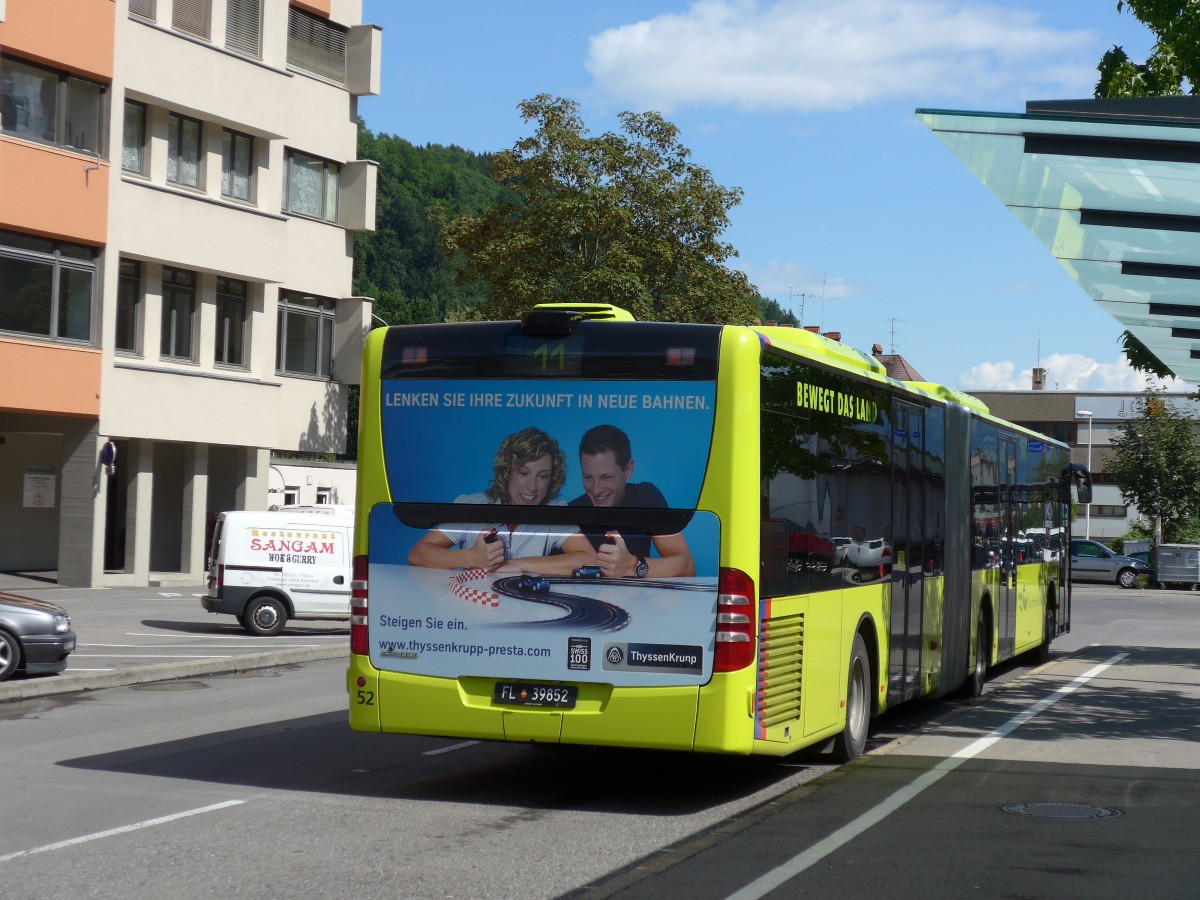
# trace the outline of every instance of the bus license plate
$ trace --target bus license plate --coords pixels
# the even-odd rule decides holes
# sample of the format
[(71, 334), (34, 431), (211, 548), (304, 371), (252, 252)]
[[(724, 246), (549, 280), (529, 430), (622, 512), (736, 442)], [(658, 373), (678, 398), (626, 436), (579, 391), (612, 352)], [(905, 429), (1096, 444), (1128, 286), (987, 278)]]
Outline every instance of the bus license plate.
[(497, 682), (494, 689), (493, 701), (498, 704), (533, 707), (570, 709), (576, 707), (577, 685), (545, 685), (511, 682)]

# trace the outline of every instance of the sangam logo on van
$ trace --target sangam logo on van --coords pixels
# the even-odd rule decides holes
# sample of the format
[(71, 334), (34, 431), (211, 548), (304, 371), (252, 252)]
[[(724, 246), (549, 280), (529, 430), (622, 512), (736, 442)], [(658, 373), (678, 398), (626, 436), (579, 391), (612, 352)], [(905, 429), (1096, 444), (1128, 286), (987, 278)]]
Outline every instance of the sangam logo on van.
[(336, 535), (322, 532), (266, 530), (251, 529), (250, 550), (257, 552), (330, 555), (335, 553), (336, 543)]

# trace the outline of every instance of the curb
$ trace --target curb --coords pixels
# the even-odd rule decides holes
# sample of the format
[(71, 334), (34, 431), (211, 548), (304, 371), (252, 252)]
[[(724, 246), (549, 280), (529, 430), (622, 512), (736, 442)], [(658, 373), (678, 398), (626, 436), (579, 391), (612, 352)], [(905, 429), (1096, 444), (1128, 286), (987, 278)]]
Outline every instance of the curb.
[(20, 701), (47, 696), (88, 691), (204, 675), (227, 674), (288, 664), (349, 657), (349, 649), (345, 646), (294, 648), (245, 655), (136, 666), (105, 672), (72, 673), (68, 671), (55, 675), (41, 676), (0, 683), (0, 703)]

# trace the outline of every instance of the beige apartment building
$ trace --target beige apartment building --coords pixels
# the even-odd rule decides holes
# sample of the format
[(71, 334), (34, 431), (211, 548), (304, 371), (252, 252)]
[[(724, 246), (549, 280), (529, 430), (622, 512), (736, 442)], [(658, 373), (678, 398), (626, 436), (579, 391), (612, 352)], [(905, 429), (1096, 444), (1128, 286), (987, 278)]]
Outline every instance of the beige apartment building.
[(55, 570), (60, 585), (141, 585), (202, 580), (208, 513), (269, 507), (271, 450), (339, 452), (346, 446), (347, 387), (358, 380), (362, 342), (371, 320), (370, 299), (352, 296), (353, 233), (374, 229), (376, 165), (356, 158), (357, 97), (379, 92), (381, 29), (361, 22), (360, 0), (0, 0), (0, 570)]

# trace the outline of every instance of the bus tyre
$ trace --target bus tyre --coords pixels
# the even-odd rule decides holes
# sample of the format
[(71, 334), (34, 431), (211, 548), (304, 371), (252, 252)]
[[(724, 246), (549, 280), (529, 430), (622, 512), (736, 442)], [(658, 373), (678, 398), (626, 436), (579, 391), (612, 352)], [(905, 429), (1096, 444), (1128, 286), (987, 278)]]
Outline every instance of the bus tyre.
[(977, 625), (974, 665), (965, 686), (965, 693), (968, 698), (974, 699), (982, 695), (987, 673), (990, 644), (990, 638), (987, 617), (981, 612)]
[(282, 604), (277, 599), (267, 596), (260, 596), (251, 599), (241, 617), (242, 626), (252, 634), (260, 636), (274, 636), (281, 633), (286, 624), (287, 616)]
[(1034, 659), (1039, 665), (1049, 662), (1051, 654), (1051, 643), (1055, 635), (1056, 623), (1056, 609), (1047, 603), (1046, 613), (1044, 623), (1042, 643), (1034, 651)]
[(1129, 589), (1133, 586), (1136, 574), (1132, 568), (1123, 568), (1118, 572), (1117, 579), (1117, 584), (1123, 588)]
[(843, 731), (834, 741), (833, 756), (842, 763), (862, 756), (866, 745), (870, 716), (870, 704), (873, 697), (870, 665), (865, 642), (861, 634), (856, 634), (852, 647), (848, 672), (846, 700), (846, 721)]

